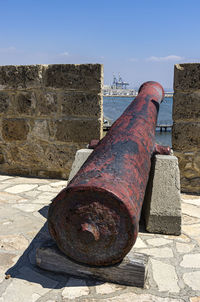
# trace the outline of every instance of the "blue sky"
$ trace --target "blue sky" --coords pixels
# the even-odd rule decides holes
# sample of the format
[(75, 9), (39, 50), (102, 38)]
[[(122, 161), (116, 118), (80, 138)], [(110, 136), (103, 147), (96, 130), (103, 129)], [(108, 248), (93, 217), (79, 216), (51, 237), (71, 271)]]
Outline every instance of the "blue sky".
[(0, 65), (23, 64), (84, 63), (104, 63), (104, 84), (111, 84), (113, 75), (120, 73), (124, 80), (129, 81), (132, 87), (138, 86), (146, 80), (153, 80), (158, 81), (166, 88), (173, 88), (173, 68), (175, 63), (194, 62), (200, 62), (200, 0), (114, 0), (69, 0), (0, 0)]

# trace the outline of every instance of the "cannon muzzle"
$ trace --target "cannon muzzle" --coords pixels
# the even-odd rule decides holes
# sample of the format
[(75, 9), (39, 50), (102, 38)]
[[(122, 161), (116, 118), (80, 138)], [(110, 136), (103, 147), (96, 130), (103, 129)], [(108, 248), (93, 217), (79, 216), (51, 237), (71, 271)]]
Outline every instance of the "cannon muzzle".
[(156, 122), (160, 103), (164, 97), (164, 91), (161, 85), (155, 82), (146, 82), (140, 87), (138, 95), (116, 121), (107, 134), (97, 145), (92, 153), (76, 175), (71, 181), (66, 188), (59, 193), (50, 206), (48, 218), (49, 230), (51, 235), (56, 241), (59, 248), (68, 256), (76, 261), (90, 265), (103, 266), (110, 265), (121, 261), (130, 250), (135, 242), (138, 234), (139, 222), (145, 191), (148, 180), (151, 164), (151, 157), (154, 151)]

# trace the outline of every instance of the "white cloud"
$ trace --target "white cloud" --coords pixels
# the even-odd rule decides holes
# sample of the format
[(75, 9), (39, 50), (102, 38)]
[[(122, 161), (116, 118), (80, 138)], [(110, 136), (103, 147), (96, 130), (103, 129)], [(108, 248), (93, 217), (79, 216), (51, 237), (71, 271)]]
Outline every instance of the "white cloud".
[(168, 56), (160, 57), (152, 56), (146, 59), (148, 61), (159, 62), (174, 61), (179, 61), (184, 59), (185, 58), (180, 56), (174, 55), (170, 55)]

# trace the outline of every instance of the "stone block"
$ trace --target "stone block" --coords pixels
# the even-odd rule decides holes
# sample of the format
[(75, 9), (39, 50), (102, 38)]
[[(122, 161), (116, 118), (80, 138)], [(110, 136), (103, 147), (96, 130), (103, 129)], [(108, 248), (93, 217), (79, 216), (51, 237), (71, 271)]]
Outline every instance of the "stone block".
[(39, 141), (49, 142), (53, 140), (53, 138), (51, 138), (51, 134), (48, 121), (47, 119), (34, 119), (34, 120), (30, 128), (27, 138), (30, 142), (32, 141), (41, 142)]
[(39, 89), (41, 90), (36, 91), (36, 96), (37, 116), (55, 116), (58, 114), (59, 110), (58, 97), (58, 93), (54, 91), (43, 89)]
[(21, 141), (26, 140), (28, 132), (29, 132), (29, 128), (26, 120), (19, 118), (20, 119), (13, 118), (3, 119), (2, 122), (2, 136), (5, 141)]
[(196, 193), (200, 194), (200, 154), (199, 150), (195, 150), (197, 151), (186, 151), (182, 152), (174, 151), (174, 153), (177, 157), (179, 162), (180, 173), (181, 191), (183, 192)]
[(76, 152), (80, 147), (83, 147), (87, 144), (75, 143), (67, 143), (65, 144), (49, 144), (43, 145), (45, 164), (48, 169), (51, 170), (56, 169), (54, 170), (65, 172), (65, 173), (68, 178), (70, 171), (70, 169), (74, 159)]
[(14, 164), (11, 167), (8, 163), (4, 163), (6, 164), (1, 165), (1, 172), (2, 174), (18, 176), (35, 176), (31, 174), (30, 173), (30, 169), (28, 168), (20, 167)]
[(182, 152), (174, 151), (175, 156), (177, 156), (179, 162), (179, 166), (181, 175), (181, 179), (183, 177), (185, 177), (189, 179), (191, 176), (191, 178), (195, 178), (199, 177), (200, 179), (200, 151), (198, 150), (194, 151), (186, 151)]
[(0, 91), (0, 114), (4, 114), (7, 113), (9, 106), (9, 105), (11, 102), (11, 96), (6, 92)]
[(18, 114), (23, 115), (27, 115), (31, 116), (35, 115), (36, 101), (34, 92), (30, 91), (29, 92), (23, 91), (25, 92), (20, 92), (16, 93), (15, 98), (15, 105), (16, 107), (14, 108)]
[(103, 65), (99, 64), (82, 64), (78, 65), (74, 64), (54, 64), (52, 65), (47, 65), (45, 69), (44, 76), (44, 86), (47, 87), (57, 88), (61, 88), (69, 90), (90, 91), (94, 91), (101, 92), (102, 87), (103, 83)]
[(81, 118), (83, 119), (65, 119), (59, 120), (55, 123), (56, 129), (56, 140), (63, 142), (88, 142), (92, 139), (100, 139), (101, 135), (102, 128), (101, 125), (101, 121), (94, 119), (85, 119)]
[(71, 168), (71, 171), (69, 176), (68, 181), (72, 181), (71, 180), (76, 174), (87, 159), (89, 156), (93, 151), (93, 149), (81, 149), (77, 151), (75, 157), (74, 161)]
[(186, 63), (182, 64), (176, 64), (174, 67), (174, 91), (184, 91), (199, 90), (200, 88), (200, 63)]
[(199, 136), (200, 130), (200, 121), (198, 122), (186, 122), (182, 121), (180, 122), (174, 122), (172, 130), (172, 148), (175, 150), (195, 150), (200, 148), (200, 134)]
[(173, 120), (176, 121), (183, 120), (187, 120), (200, 121), (200, 91), (194, 91), (190, 92), (178, 92), (174, 93), (173, 100)]
[[(25, 175), (24, 171), (26, 171), (26, 175), (30, 175), (35, 176), (51, 178), (68, 178), (70, 171), (71, 166), (73, 162), (76, 151), (81, 148), (85, 147), (85, 144), (65, 143), (67, 144), (56, 144), (43, 141), (39, 142), (37, 141), (26, 141), (22, 143), (18, 142), (12, 143), (8, 143), (2, 147), (3, 151), (3, 161), (1, 165), (1, 171), (4, 172), (7, 170), (12, 174), (20, 175), (20, 170), (23, 175)], [(0, 153), (1, 151), (1, 145), (0, 147)]]
[(192, 177), (188, 178), (184, 177), (181, 177), (181, 188), (182, 192), (189, 193), (200, 194), (200, 177), (198, 176), (196, 177)]
[(0, 90), (5, 89), (21, 89), (35, 87), (40, 87), (42, 84), (42, 75), (43, 65), (23, 65), (19, 66), (10, 65), (6, 66), (0, 66)]
[[(5, 147), (5, 144), (3, 147), (7, 164), (11, 167), (14, 167), (18, 169), (28, 168), (37, 166), (41, 169), (44, 164), (45, 166), (44, 155), (44, 151), (40, 144), (36, 142), (29, 142), (25, 141), (23, 142), (15, 142), (13, 145), (13, 142), (8, 142)], [(3, 168), (3, 166), (0, 167)]]
[(152, 160), (151, 172), (150, 174), (145, 196), (143, 209), (146, 223), (146, 227), (147, 231), (154, 233), (170, 234), (177, 235), (181, 235), (181, 208), (180, 185), (180, 178), (178, 164), (178, 160), (175, 156), (163, 155), (156, 155)]
[(5, 162), (4, 151), (3, 149), (5, 149), (1, 147), (3, 146), (0, 146), (0, 164), (3, 164)]
[(24, 175), (48, 177), (68, 177), (73, 159), (77, 150), (86, 146), (91, 139), (99, 139), (102, 135), (102, 96), (101, 94), (103, 82), (103, 66), (99, 64), (83, 64), (79, 65), (69, 64), (59, 64), (54, 65), (6, 66), (0, 66), (0, 129), (0, 163), (2, 172), (13, 174)]
[(101, 118), (102, 113), (103, 109), (102, 100), (102, 95), (93, 93), (71, 91), (71, 92), (67, 91), (60, 94), (61, 112), (62, 115), (69, 116), (85, 116), (92, 117)]

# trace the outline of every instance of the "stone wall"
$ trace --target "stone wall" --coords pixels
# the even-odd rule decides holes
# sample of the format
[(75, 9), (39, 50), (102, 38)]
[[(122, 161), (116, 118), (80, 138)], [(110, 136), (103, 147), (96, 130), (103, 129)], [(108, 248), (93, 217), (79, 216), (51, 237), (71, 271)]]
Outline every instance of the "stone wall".
[(178, 157), (181, 176), (181, 188), (183, 192), (187, 192), (200, 193), (200, 64), (193, 63), (193, 64), (180, 64), (175, 65), (174, 74), (174, 92), (173, 115), (173, 120), (174, 122), (172, 136), (172, 145), (176, 156)]
[(41, 177), (58, 178), (67, 178), (77, 150), (86, 146), (91, 139), (100, 139), (102, 135), (102, 96), (103, 74), (103, 66), (99, 64), (83, 64), (79, 65), (65, 64), (59, 64), (57, 65), (4, 66), (0, 66), (0, 173), (15, 175), (37, 176)]

